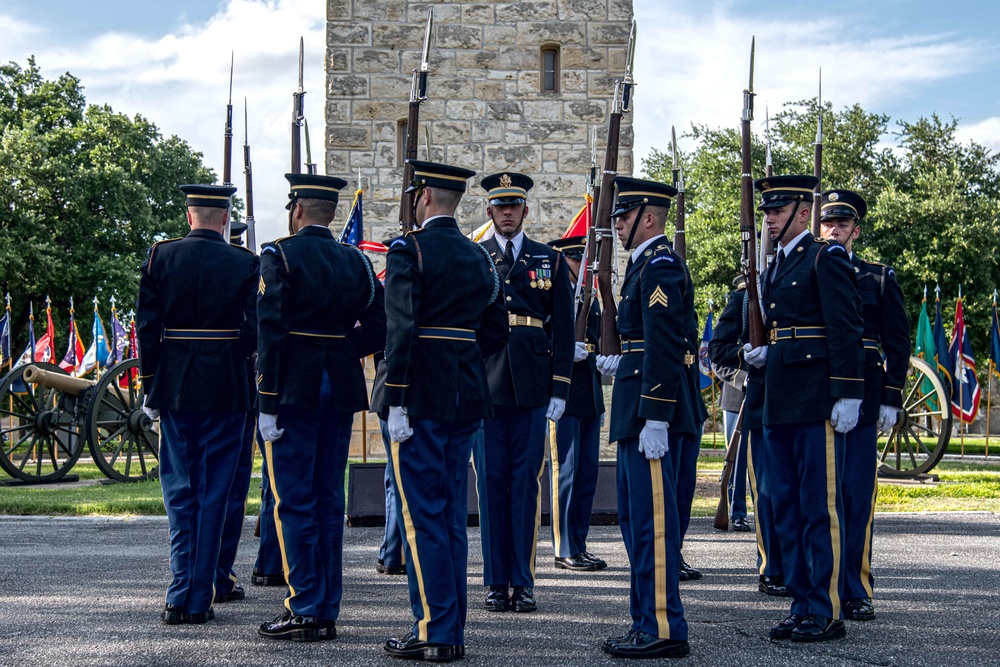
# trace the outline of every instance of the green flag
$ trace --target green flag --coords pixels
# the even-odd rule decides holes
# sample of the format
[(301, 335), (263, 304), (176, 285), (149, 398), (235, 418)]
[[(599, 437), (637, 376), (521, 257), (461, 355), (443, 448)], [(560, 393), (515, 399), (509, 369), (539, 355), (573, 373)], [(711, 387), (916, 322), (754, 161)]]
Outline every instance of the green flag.
[[(925, 293), (920, 312), (915, 343), (915, 355), (935, 367), (935, 346), (933, 332), (927, 311), (926, 296), (926, 286)], [(933, 392), (933, 385), (930, 380), (925, 377), (921, 384), (921, 392), (924, 396)], [(928, 408), (936, 411), (939, 407), (936, 401), (928, 400)]]

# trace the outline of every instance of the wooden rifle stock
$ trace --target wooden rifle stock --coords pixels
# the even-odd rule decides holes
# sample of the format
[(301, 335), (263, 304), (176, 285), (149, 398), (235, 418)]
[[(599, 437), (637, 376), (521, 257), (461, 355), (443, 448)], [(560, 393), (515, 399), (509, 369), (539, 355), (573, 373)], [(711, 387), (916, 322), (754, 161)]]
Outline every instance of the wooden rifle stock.
[(585, 254), (581, 268), (581, 274), (578, 278), (581, 282), (581, 297), (578, 311), (576, 315), (575, 330), (575, 341), (585, 343), (589, 316), (592, 305), (594, 291), (593, 282), (593, 254), (597, 252), (596, 245), (596, 234), (595, 229), (592, 224), (588, 231)]
[(404, 234), (412, 230), (415, 225), (414, 192), (406, 192), (413, 180), (414, 170), (410, 160), (417, 159), (419, 118), (420, 114), (420, 100), (410, 100), (408, 112), (403, 172), (403, 184), (400, 202), (400, 233)]
[(757, 279), (756, 224), (754, 208), (754, 188), (751, 170), (751, 120), (745, 117), (742, 122), (742, 165), (740, 227), (743, 252), (744, 275), (746, 276), (746, 286), (750, 305), (748, 312), (750, 344), (754, 347), (759, 347), (767, 344), (760, 304)]
[(729, 518), (729, 507), (728, 490), (729, 484), (735, 464), (735, 459), (740, 445), (745, 406), (745, 401), (741, 406), (733, 433), (727, 445), (724, 467), (720, 479), (720, 497), (713, 524), (716, 529), (724, 531), (728, 530)]
[(617, 168), (622, 112), (611, 112), (608, 128), (608, 140), (601, 180), (600, 197), (593, 222), (598, 238), (598, 285), (601, 302), (601, 354), (606, 355), (621, 355), (621, 347), (617, 327), (617, 307), (613, 292), (612, 280), (613, 270), (613, 252), (616, 239), (611, 223), (611, 216), (614, 197), (614, 180), (617, 175)]
[(679, 257), (686, 261), (685, 219), (684, 200), (684, 194), (683, 190), (679, 190), (675, 198), (677, 209), (676, 216), (674, 242), (674, 250)]

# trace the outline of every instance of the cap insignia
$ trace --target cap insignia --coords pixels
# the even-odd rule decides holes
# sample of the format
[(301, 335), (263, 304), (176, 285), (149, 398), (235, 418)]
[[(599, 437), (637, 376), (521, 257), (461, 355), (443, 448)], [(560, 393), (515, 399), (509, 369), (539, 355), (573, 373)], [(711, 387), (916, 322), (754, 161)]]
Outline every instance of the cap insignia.
[(505, 188), (510, 187), (512, 183), (512, 178), (506, 173), (500, 176), (499, 182), (500, 186)]
[(833, 192), (828, 196), (829, 201), (838, 201), (839, 199), (839, 194), (835, 192)]

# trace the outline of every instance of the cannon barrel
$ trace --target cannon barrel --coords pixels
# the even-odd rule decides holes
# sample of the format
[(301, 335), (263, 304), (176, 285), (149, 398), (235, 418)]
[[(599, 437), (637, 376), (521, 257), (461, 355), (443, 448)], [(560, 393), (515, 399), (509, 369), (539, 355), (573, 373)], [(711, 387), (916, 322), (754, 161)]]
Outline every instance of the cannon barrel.
[(44, 370), (32, 365), (23, 372), (23, 380), (28, 383), (37, 384), (62, 391), (68, 394), (78, 396), (84, 391), (95, 385), (95, 381), (70, 376)]

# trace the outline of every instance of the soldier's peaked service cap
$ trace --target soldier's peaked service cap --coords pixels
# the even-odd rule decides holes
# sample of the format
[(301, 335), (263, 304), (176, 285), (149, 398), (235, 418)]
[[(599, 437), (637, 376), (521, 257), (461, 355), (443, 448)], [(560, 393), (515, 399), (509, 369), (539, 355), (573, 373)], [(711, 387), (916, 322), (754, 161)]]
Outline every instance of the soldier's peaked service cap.
[(814, 190), (819, 180), (810, 175), (784, 175), (755, 180), (755, 189), (761, 193), (761, 202), (757, 209), (779, 208), (795, 201), (812, 200)]
[(228, 208), (230, 204), (230, 198), (237, 190), (236, 186), (224, 185), (185, 184), (178, 187), (186, 196), (186, 206), (195, 207)]
[(867, 209), (866, 201), (858, 194), (849, 190), (829, 190), (822, 193), (821, 212), (821, 221), (840, 218), (854, 219), (859, 221), (865, 216)]
[(678, 194), (676, 188), (659, 182), (618, 176), (614, 181), (617, 192), (617, 206), (610, 216), (615, 217), (622, 216), (631, 210), (642, 205), (669, 208), (672, 198)]
[(585, 248), (587, 236), (573, 236), (549, 241), (547, 245), (562, 253), (567, 257), (571, 259), (582, 259)]
[(522, 204), (526, 202), (527, 192), (535, 185), (530, 177), (517, 173), (505, 172), (486, 176), (481, 182), (481, 187), (486, 190), (490, 205), (507, 205)]
[(284, 175), (290, 185), (289, 202), (285, 208), (291, 208), (297, 199), (318, 199), (338, 202), (340, 191), (348, 184), (344, 179), (316, 174), (302, 174), (288, 173)]
[(467, 187), (467, 180), (476, 175), (475, 171), (449, 165), (424, 161), (408, 160), (407, 162), (414, 168), (413, 179), (406, 192), (416, 191), (424, 187), (437, 188), (465, 192)]

